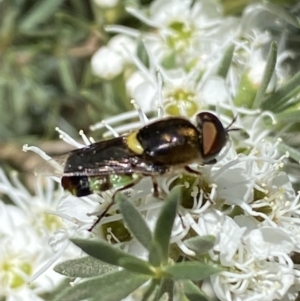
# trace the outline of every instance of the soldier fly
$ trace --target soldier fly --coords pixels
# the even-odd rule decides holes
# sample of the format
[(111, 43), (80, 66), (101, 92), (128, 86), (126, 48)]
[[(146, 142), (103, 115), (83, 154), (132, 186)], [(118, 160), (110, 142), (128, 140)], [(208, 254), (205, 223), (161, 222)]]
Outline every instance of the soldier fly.
[(91, 231), (113, 204), (116, 193), (126, 189), (138, 183), (142, 178), (148, 176), (153, 178), (154, 194), (158, 193), (155, 177), (167, 174), (175, 173), (182, 169), (190, 171), (189, 164), (195, 163), (206, 164), (214, 164), (218, 155), (227, 142), (229, 127), (224, 128), (220, 120), (213, 114), (209, 112), (202, 112), (196, 115), (196, 121), (195, 125), (183, 117), (169, 117), (156, 121), (122, 136), (103, 141), (97, 142), (83, 148), (71, 151), (67, 158), (61, 182), (64, 189), (79, 197), (95, 193), (100, 194), (105, 191), (115, 189), (112, 202), (105, 210), (89, 230)]

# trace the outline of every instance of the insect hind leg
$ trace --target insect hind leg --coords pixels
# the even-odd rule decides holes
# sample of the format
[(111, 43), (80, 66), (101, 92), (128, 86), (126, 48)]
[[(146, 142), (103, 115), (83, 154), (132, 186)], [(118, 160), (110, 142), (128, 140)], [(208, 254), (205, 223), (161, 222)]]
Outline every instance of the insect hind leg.
[[(199, 177), (199, 184), (204, 193), (204, 197), (212, 204), (214, 204), (213, 199), (212, 201), (209, 194), (205, 189), (205, 188), (202, 183), (202, 173), (199, 171), (197, 171), (188, 166), (184, 166), (185, 171), (190, 174), (195, 175)], [(200, 195), (200, 192), (199, 193)]]
[(157, 198), (159, 198), (159, 194), (158, 183), (156, 177), (151, 177), (153, 188), (153, 196)]
[(113, 194), (111, 203), (110, 203), (100, 215), (98, 215), (96, 221), (94, 221), (93, 225), (87, 230), (91, 233), (96, 226), (101, 220), (108, 212), (112, 206), (116, 203), (115, 199), (117, 194), (118, 193), (130, 188), (137, 184), (140, 180), (139, 178), (134, 181), (116, 190)]
[(189, 166), (187, 165), (188, 166), (184, 166), (184, 168), (187, 173), (199, 176), (201, 176), (201, 172), (199, 171), (197, 171), (193, 169)]

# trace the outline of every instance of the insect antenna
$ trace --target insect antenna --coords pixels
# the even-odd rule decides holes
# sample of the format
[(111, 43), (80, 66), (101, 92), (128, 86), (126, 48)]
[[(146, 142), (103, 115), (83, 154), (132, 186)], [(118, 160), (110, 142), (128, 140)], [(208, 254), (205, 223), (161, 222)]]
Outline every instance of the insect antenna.
[(238, 115), (236, 115), (232, 120), (230, 124), (225, 128), (225, 130), (227, 133), (233, 131), (238, 131), (242, 129), (240, 128), (231, 128), (232, 125), (236, 122)]

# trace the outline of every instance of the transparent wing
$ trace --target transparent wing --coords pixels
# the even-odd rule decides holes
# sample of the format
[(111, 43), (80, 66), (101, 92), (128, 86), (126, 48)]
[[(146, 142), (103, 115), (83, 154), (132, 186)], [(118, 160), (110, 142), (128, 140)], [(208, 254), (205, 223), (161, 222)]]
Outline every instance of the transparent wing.
[(94, 162), (93, 167), (89, 164), (85, 165), (85, 164), (79, 165), (81, 166), (76, 165), (74, 166), (70, 165), (68, 160), (68, 169), (64, 171), (63, 176), (97, 176), (113, 174), (121, 175), (124, 174), (131, 174), (135, 173), (147, 176), (152, 176), (162, 174), (168, 171), (170, 167), (163, 165), (158, 165), (152, 162), (146, 162), (141, 158), (137, 156), (131, 156), (133, 157), (123, 159), (118, 161), (116, 160), (103, 161), (99, 162)]
[(60, 177), (63, 175), (65, 166), (67, 160), (69, 155), (67, 154), (63, 154), (65, 155), (57, 156), (53, 157), (51, 160), (45, 161), (39, 164), (34, 168), (34, 172), (36, 175), (49, 176), (56, 176)]

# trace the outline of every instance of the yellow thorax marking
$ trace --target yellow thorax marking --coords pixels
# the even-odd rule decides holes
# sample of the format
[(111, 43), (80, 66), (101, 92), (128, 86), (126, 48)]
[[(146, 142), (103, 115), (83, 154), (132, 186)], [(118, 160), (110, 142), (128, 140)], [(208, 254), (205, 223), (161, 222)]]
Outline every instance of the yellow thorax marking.
[(128, 148), (134, 152), (135, 153), (139, 155), (141, 155), (144, 151), (143, 147), (142, 146), (138, 140), (137, 137), (138, 131), (134, 131), (128, 135), (127, 138), (127, 142)]

